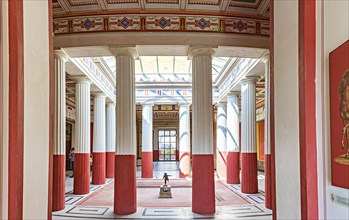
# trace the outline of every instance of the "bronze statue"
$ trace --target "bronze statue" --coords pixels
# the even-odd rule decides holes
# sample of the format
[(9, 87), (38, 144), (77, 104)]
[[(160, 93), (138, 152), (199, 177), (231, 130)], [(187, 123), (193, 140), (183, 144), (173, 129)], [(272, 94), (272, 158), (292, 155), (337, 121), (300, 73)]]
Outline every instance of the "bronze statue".
[(165, 185), (167, 185), (167, 182), (169, 182), (169, 176), (172, 176), (170, 175), (169, 175), (165, 172), (163, 177)]
[(343, 76), (342, 79), (340, 83), (339, 90), (340, 104), (339, 108), (341, 119), (342, 117), (343, 125), (343, 129), (341, 145), (343, 150), (345, 149), (345, 139), (347, 142), (348, 152), (346, 153), (345, 158), (349, 158), (349, 69), (348, 69)]

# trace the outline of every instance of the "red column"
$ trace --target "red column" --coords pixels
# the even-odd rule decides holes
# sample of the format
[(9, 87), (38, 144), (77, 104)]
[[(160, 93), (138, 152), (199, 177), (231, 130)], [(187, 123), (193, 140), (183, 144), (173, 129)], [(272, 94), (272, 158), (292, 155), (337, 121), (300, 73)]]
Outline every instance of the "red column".
[(93, 152), (92, 173), (92, 184), (97, 185), (105, 184), (106, 168), (106, 153), (104, 152)]
[(242, 123), (241, 126), (241, 135), (242, 133), (241, 142), (241, 192), (248, 194), (253, 194), (258, 193), (258, 180), (257, 178), (258, 174), (257, 169), (256, 134), (256, 105), (255, 101), (256, 99), (256, 95), (255, 84), (257, 80), (255, 77), (247, 77), (241, 81), (241, 118)]
[(114, 178), (115, 168), (114, 170), (115, 166), (115, 152), (106, 152), (106, 178)]
[(272, 192), (271, 175), (271, 155), (269, 154), (265, 154), (264, 158), (265, 160), (264, 166), (265, 182), (265, 207), (269, 209), (272, 209)]
[(240, 184), (240, 139), (239, 116), (239, 92), (233, 92), (228, 94), (227, 99), (227, 119), (226, 126), (227, 132), (226, 130), (227, 146), (227, 158), (226, 156), (227, 164), (227, 184)]
[(215, 197), (214, 174), (214, 155), (199, 155), (195, 154), (191, 157), (193, 158), (192, 167), (193, 171), (192, 172), (192, 200), (193, 200), (192, 204), (192, 208), (193, 212), (201, 214), (213, 214), (215, 211)]
[(214, 168), (213, 128), (212, 86), (212, 56), (215, 52), (210, 48), (190, 48), (189, 53), (189, 57), (192, 57), (192, 86), (193, 90), (192, 115), (192, 130), (193, 128), (192, 137), (193, 140), (192, 145), (192, 211), (199, 214), (215, 214), (215, 191)]
[(153, 178), (153, 152), (142, 152), (142, 178)]
[(115, 155), (115, 177), (114, 200), (114, 213), (122, 215), (131, 214), (135, 212), (137, 208), (136, 191), (136, 155)]
[(249, 194), (253, 194), (258, 193), (258, 183), (257, 174), (258, 176), (257, 167), (257, 153), (242, 153), (242, 155), (241, 162), (242, 160), (241, 168), (242, 172), (241, 173), (241, 183), (242, 181), (241, 188), (241, 192)]
[(300, 167), (301, 201), (301, 213), (302, 219), (318, 219), (318, 198), (317, 163), (316, 127), (316, 59), (316, 0), (300, 0), (298, 4), (299, 13), (298, 17), (299, 27), (298, 35), (299, 45), (299, 81), (299, 116), (300, 158)]
[(227, 157), (227, 183), (230, 184), (240, 184), (240, 153), (238, 152), (228, 152)]
[(137, 152), (136, 133), (136, 116), (135, 93), (135, 59), (137, 56), (136, 48), (126, 47), (122, 48), (119, 47), (115, 48), (110, 48), (111, 52), (115, 57), (117, 70), (116, 71), (116, 96), (116, 147), (115, 164), (114, 199), (114, 214), (123, 215), (135, 213), (137, 210), (137, 200), (136, 169), (136, 156)]
[(88, 153), (75, 153), (74, 172), (74, 194), (80, 195), (84, 194), (88, 194), (90, 191), (90, 154)]
[(9, 120), (8, 124), (9, 132), (9, 144), (8, 148), (9, 150), (8, 154), (9, 158), (8, 170), (10, 175), (8, 175), (8, 219), (23, 219), (23, 165), (24, 143), (24, 72), (23, 31), (23, 0), (19, 0), (17, 1), (8, 1), (8, 7), (9, 55)]
[(66, 156), (64, 155), (53, 155), (53, 187), (52, 194), (53, 192), (52, 203), (52, 210), (55, 211), (63, 210), (65, 207), (65, 181), (66, 175), (65, 177), (66, 161)]

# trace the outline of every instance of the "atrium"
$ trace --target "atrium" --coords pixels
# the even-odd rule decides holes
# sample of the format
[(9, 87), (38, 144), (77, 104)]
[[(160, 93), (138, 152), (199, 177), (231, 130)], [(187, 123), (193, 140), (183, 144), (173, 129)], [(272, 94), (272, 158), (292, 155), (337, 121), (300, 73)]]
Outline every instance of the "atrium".
[(349, 219), (349, 112), (349, 48), (349, 2), (325, 0), (46, 0), (39, 1), (4, 0), (0, 2), (0, 128), (0, 219), (282, 219)]

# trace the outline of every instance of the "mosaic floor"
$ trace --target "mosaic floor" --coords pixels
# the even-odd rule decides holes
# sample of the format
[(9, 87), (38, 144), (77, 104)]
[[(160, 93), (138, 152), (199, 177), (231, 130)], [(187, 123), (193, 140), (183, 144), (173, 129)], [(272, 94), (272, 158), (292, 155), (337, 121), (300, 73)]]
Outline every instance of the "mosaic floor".
[[(105, 185), (90, 185), (90, 194), (81, 196), (72, 194), (73, 178), (66, 178), (66, 208), (61, 211), (53, 213), (53, 219), (138, 219), (142, 218), (147, 219), (194, 219), (198, 218), (213, 219), (271, 219), (271, 211), (264, 207), (264, 177), (263, 173), (259, 173), (259, 193), (249, 195), (241, 193), (240, 185), (228, 185), (220, 181), (216, 180), (216, 214), (211, 216), (205, 215), (199, 215), (191, 212), (191, 179), (178, 179), (178, 165), (175, 163), (154, 163), (154, 179), (137, 179), (137, 192), (138, 208), (137, 212), (131, 215), (123, 216), (118, 216), (113, 213), (113, 179), (108, 179)], [(170, 180), (172, 187), (173, 199), (158, 199), (159, 186), (162, 182), (163, 171), (173, 175)], [(140, 177), (140, 168), (138, 168), (137, 177)]]

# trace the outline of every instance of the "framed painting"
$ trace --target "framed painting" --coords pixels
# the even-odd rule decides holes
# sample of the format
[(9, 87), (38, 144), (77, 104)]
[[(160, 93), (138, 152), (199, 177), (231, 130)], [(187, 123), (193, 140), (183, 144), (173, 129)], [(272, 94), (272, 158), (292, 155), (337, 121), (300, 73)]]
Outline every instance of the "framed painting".
[(332, 185), (349, 189), (349, 40), (331, 52), (329, 56), (330, 68), (330, 73), (329, 77), (330, 81), (330, 111), (331, 153), (331, 175)]

